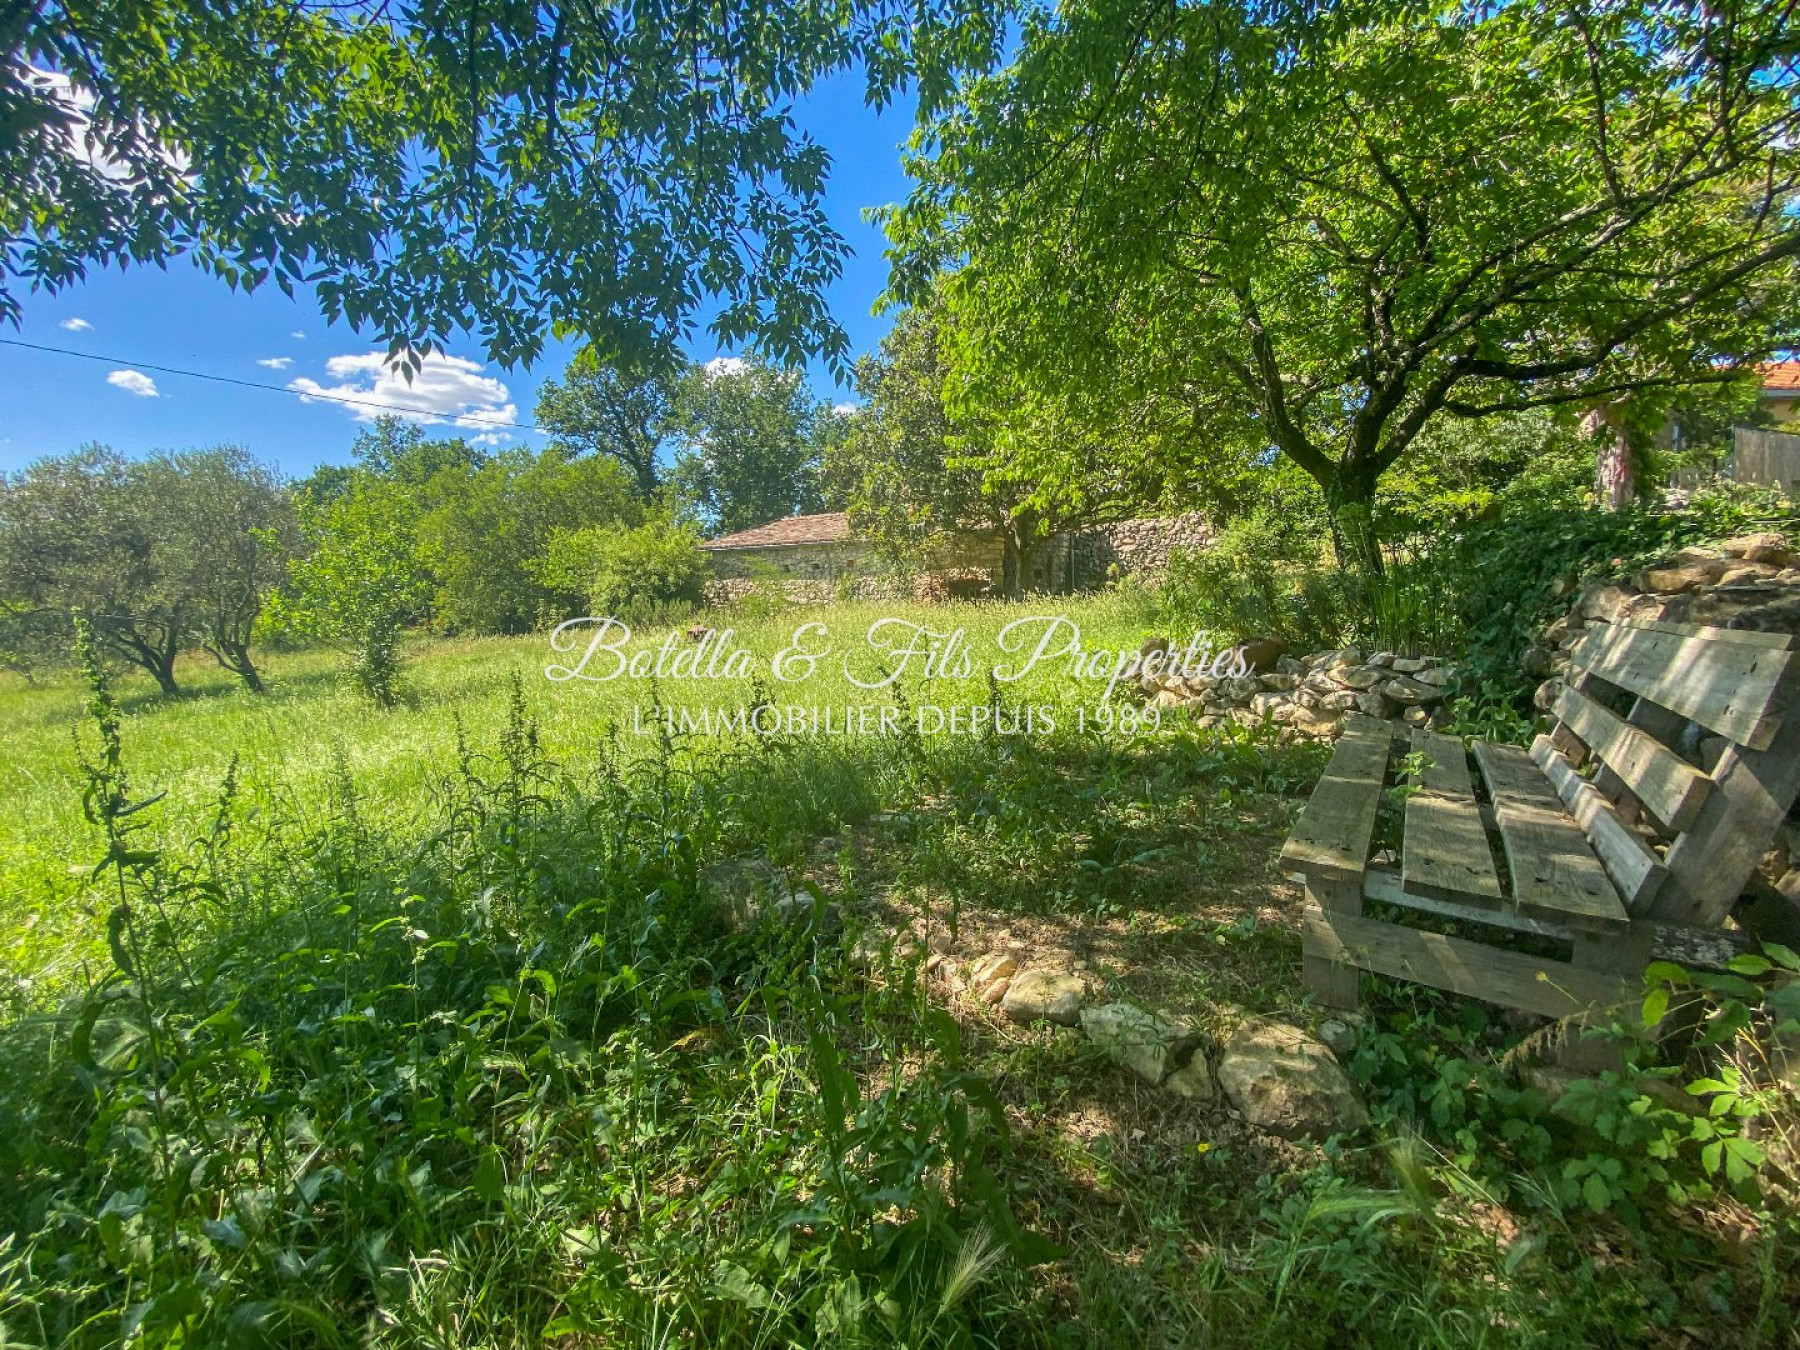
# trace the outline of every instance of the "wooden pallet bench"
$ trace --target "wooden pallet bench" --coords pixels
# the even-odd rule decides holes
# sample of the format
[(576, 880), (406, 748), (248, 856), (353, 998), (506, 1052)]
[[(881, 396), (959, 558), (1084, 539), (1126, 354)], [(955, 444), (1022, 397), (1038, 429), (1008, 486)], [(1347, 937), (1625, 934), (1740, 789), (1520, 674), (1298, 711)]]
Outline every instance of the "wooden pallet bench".
[[(1748, 938), (1723, 926), (1800, 791), (1800, 652), (1791, 636), (1658, 623), (1620, 623), (1592, 629), (1573, 653), (1568, 685), (1554, 707), (1554, 729), (1529, 748), (1455, 738), (1365, 717), (1349, 723), (1281, 856), (1284, 870), (1305, 886), (1304, 957), (1306, 979), (1321, 1004), (1354, 1009), (1362, 970), (1419, 983), (1556, 1018), (1641, 998), (1641, 973), (1651, 958), (1717, 966)], [(1370, 855), (1384, 788), (1402, 780), (1408, 786), (1398, 867), (1372, 865)], [(1415, 913), (1460, 920), (1486, 936), (1481, 940), (1424, 930), (1402, 921)], [(1503, 944), (1520, 932), (1554, 940), (1567, 959), (1526, 955)], [(1700, 741), (1724, 738), (1711, 771), (1701, 768)], [(1393, 919), (1368, 912), (1369, 901), (1399, 912)]]

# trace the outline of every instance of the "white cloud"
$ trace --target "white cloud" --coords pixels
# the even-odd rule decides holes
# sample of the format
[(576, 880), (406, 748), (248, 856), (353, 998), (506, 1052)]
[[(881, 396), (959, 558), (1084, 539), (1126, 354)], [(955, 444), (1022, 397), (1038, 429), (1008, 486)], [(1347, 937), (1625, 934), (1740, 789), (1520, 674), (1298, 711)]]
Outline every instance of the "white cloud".
[(92, 326), (87, 320), (76, 317), (61, 320), (60, 327), (68, 332), (79, 332), (90, 331)]
[(156, 384), (152, 378), (136, 370), (122, 369), (113, 371), (106, 377), (108, 384), (138, 397), (153, 398), (160, 396)]
[[(114, 157), (94, 127), (94, 115), (98, 100), (90, 89), (74, 83), (67, 74), (27, 65), (16, 73), (42, 104), (48, 105), (51, 117), (60, 124), (71, 155), (102, 177), (119, 183), (131, 178), (135, 171), (128, 164)], [(186, 155), (165, 144), (156, 151), (165, 164), (184, 173), (188, 166)], [(139, 137), (144, 134), (141, 124), (137, 129)]]
[(513, 437), (508, 433), (500, 432), (490, 432), (473, 436), (470, 440), (472, 445), (496, 447), (511, 441)]
[(305, 332), (302, 330), (293, 330), (290, 335), (293, 339), (304, 340), (306, 336)]
[(324, 385), (304, 376), (290, 381), (287, 387), (305, 396), (363, 401), (348, 405), (356, 420), (367, 422), (392, 412), (424, 424), (450, 423), (457, 427), (490, 431), (516, 423), (519, 411), (503, 381), (483, 374), (481, 363), (437, 353), (426, 357), (410, 383), (384, 353), (333, 356), (326, 363), (327, 374), (338, 382)]
[(832, 411), (838, 415), (847, 417), (856, 415), (861, 409), (861, 405), (851, 402), (840, 402), (832, 406)]
[(715, 378), (722, 375), (742, 375), (750, 369), (750, 363), (742, 357), (721, 356), (711, 359), (702, 367), (709, 378)]
[(287, 369), (294, 362), (292, 357), (279, 357), (258, 359), (257, 364), (265, 368), (278, 371)]

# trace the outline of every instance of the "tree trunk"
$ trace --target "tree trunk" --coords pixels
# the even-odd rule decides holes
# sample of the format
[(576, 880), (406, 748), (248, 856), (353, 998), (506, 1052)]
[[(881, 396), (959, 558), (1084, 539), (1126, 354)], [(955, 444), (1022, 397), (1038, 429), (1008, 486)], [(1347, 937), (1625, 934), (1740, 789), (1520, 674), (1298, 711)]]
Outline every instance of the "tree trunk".
[(1625, 431), (1623, 417), (1617, 403), (1590, 410), (1582, 419), (1582, 429), (1597, 441), (1595, 489), (1600, 505), (1607, 510), (1620, 510), (1635, 498), (1635, 476), (1630, 444)]
[(1323, 484), (1334, 546), (1340, 568), (1360, 577), (1379, 578), (1384, 574), (1385, 566), (1374, 519), (1376, 477), (1359, 465), (1340, 463), (1330, 482)]

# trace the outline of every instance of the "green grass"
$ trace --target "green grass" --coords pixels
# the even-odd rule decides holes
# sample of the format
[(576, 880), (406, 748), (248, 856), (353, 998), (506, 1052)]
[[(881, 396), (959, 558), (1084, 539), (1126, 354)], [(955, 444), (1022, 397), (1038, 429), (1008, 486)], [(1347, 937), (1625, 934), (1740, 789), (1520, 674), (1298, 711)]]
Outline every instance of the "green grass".
[[(11, 815), (0, 853), (9, 992), (0, 1038), (0, 1346), (1228, 1345), (1233, 1346), (1675, 1344), (1684, 1333), (1726, 1344), (1786, 1345), (1796, 1277), (1791, 1219), (1717, 1203), (1628, 1227), (1559, 1200), (1554, 1175), (1594, 1140), (1533, 1104), (1479, 1107), (1503, 1038), (1468, 1006), (1388, 989), (1357, 1058), (1379, 1121), (1366, 1135), (1326, 1146), (1288, 1144), (1128, 1079), (1069, 1031), (1015, 1028), (930, 986), (916, 957), (863, 966), (858, 940), (921, 911), (953, 923), (969, 952), (1011, 933), (1082, 943), (1112, 991), (1210, 1014), (1225, 1000), (1306, 1018), (1295, 934), (1275, 913), (1274, 850), (1324, 757), (1246, 733), (1082, 734), (882, 738), (609, 736), (647, 690), (550, 685), (543, 639), (431, 644), (409, 669), (410, 699), (388, 714), (357, 703), (319, 653), (274, 658), (261, 700), (187, 670), (195, 696), (167, 702), (119, 681), (125, 804), (168, 793), (141, 811), (109, 808), (104, 736), (90, 719), (73, 741), (83, 694), (71, 680), (7, 692), (0, 707)], [(706, 866), (741, 853), (764, 856), (841, 909), (846, 925), (731, 926), (702, 887)], [(1101, 645), (1135, 647), (1145, 629), (1126, 601), (1103, 597), (1071, 608)], [(919, 612), (984, 644), (1015, 609), (969, 607)], [(1093, 695), (1052, 677), (1006, 696), (1072, 711)], [(974, 674), (930, 691), (909, 680), (908, 704), (988, 701)], [(767, 654), (806, 616), (785, 616), (741, 633)], [(830, 610), (832, 628), (860, 632), (871, 610)], [(1706, 1228), (1728, 1220), (1749, 1234), (1729, 1247)], [(807, 702), (863, 697), (821, 682)], [(1529, 1118), (1531, 1153), (1507, 1129)]]

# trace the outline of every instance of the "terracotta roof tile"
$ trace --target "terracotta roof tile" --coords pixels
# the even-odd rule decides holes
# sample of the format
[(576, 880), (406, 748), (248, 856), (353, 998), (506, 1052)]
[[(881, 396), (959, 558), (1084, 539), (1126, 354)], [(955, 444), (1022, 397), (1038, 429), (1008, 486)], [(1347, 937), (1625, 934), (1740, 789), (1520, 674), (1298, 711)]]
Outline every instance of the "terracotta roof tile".
[(724, 550), (821, 544), (841, 541), (849, 536), (848, 520), (843, 512), (786, 517), (770, 523), (703, 542), (701, 548), (709, 550)]
[(1762, 364), (1759, 369), (1762, 379), (1762, 387), (1765, 392), (1791, 392), (1800, 391), (1800, 361), (1789, 360)]

